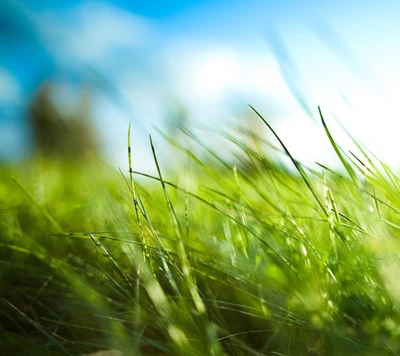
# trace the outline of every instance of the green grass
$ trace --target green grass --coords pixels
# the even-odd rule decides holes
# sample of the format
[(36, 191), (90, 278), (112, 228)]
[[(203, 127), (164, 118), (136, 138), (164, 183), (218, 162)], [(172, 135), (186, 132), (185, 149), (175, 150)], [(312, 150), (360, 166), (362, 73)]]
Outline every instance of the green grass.
[(135, 148), (130, 149), (130, 172), (121, 174), (99, 162), (84, 162), (65, 159), (58, 161), (37, 157), (24, 163), (2, 168), (0, 175), (0, 348), (5, 355), (80, 355), (102, 350), (116, 349), (128, 355), (393, 355), (400, 353), (400, 239), (400, 180), (388, 166), (377, 160), (358, 144), (359, 153), (348, 154), (337, 145), (321, 115), (321, 125), (344, 168), (335, 171), (322, 163), (310, 169), (299, 163), (262, 116), (296, 170), (289, 171), (264, 155), (263, 142), (252, 135), (255, 142), (251, 147), (239, 139), (230, 139), (242, 152), (234, 165), (199, 142), (199, 152), (189, 152), (179, 171), (170, 171), (169, 162), (159, 161), (152, 139), (150, 144), (158, 174), (153, 176), (135, 172)]

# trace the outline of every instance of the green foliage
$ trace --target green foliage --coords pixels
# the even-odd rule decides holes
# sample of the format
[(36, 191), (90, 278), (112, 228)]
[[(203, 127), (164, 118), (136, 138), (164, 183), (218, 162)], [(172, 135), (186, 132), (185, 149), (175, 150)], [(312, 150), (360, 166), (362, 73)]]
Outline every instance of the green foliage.
[[(121, 175), (101, 163), (80, 160), (33, 158), (24, 164), (3, 168), (0, 174), (0, 328), (0, 349), (8, 355), (78, 355), (114, 349), (128, 355), (389, 355), (400, 353), (400, 286), (399, 281), (400, 180), (390, 168), (369, 155), (358, 142), (360, 153), (347, 155), (334, 140), (321, 113), (322, 126), (345, 169), (345, 173), (320, 165), (321, 171), (312, 171), (301, 165), (273, 132), (297, 171), (289, 172), (263, 155), (263, 142), (253, 135), (254, 145), (248, 146), (238, 139), (230, 139), (243, 153), (237, 166), (228, 162), (199, 142), (208, 159), (195, 152), (187, 152), (187, 160), (179, 172), (168, 171), (168, 162), (157, 161), (157, 145), (151, 145), (158, 174), (154, 176), (134, 171), (135, 151), (129, 146), (129, 173)], [(191, 133), (187, 139), (197, 140)], [(174, 142), (175, 148), (186, 150)]]

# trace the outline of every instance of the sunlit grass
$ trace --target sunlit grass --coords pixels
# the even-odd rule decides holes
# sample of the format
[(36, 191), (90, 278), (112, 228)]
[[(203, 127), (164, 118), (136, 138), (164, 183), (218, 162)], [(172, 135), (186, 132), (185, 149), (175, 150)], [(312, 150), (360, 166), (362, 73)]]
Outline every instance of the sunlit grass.
[(150, 145), (158, 175), (149, 175), (135, 171), (135, 149), (129, 145), (129, 170), (121, 169), (122, 175), (101, 163), (34, 158), (22, 165), (3, 168), (0, 181), (1, 349), (8, 355), (26, 355), (88, 354), (100, 350), (118, 350), (128, 355), (390, 355), (400, 353), (399, 281), (400, 180), (390, 168), (378, 161), (359, 144), (359, 153), (346, 154), (333, 139), (321, 113), (321, 123), (343, 166), (343, 170), (333, 170), (322, 162), (311, 170), (301, 165), (259, 113), (296, 169), (290, 172), (267, 158), (262, 148), (264, 143), (254, 135), (252, 148), (239, 139), (229, 138), (242, 152), (241, 160), (231, 163), (199, 143), (208, 158), (191, 151), (181, 171), (170, 171), (168, 162), (158, 160), (156, 146), (151, 139)]

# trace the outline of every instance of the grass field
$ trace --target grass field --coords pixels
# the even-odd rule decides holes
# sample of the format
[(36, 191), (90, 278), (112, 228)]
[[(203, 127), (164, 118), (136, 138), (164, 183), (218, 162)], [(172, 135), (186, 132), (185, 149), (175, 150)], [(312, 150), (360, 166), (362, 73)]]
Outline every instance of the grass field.
[(168, 169), (170, 162), (157, 160), (157, 146), (153, 149), (158, 175), (148, 176), (135, 172), (135, 147), (131, 148), (130, 169), (123, 167), (122, 174), (98, 161), (60, 160), (32, 157), (29, 161), (2, 168), (0, 172), (0, 355), (85, 355), (101, 350), (118, 350), (127, 355), (394, 355), (400, 354), (400, 239), (400, 180), (392, 170), (360, 147), (354, 155), (337, 146), (321, 116), (321, 125), (342, 163), (342, 169), (336, 170), (317, 164), (312, 170), (302, 166), (275, 136), (274, 141), (292, 161), (294, 170), (286, 169), (263, 154), (263, 142), (255, 138), (251, 146), (239, 140), (233, 142), (242, 153), (236, 164), (224, 161), (217, 152), (202, 148), (203, 155), (189, 151), (183, 168), (177, 172)]

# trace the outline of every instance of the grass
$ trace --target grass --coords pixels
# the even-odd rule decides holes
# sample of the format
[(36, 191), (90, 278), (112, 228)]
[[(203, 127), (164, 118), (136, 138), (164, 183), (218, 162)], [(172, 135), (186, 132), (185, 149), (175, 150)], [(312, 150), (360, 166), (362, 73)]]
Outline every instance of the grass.
[[(158, 161), (157, 146), (150, 142), (158, 174), (154, 176), (134, 171), (135, 150), (129, 146), (129, 172), (122, 175), (101, 163), (67, 159), (56, 161), (37, 156), (26, 163), (3, 168), (0, 174), (0, 349), (7, 355), (79, 355), (114, 349), (130, 355), (396, 355), (400, 352), (399, 281), (400, 180), (388, 166), (374, 158), (358, 142), (359, 152), (346, 154), (334, 140), (320, 110), (321, 123), (344, 169), (334, 170), (321, 163), (312, 170), (298, 162), (263, 117), (256, 112), (269, 128), (294, 166), (296, 174), (284, 168), (263, 154), (263, 141), (252, 134), (254, 145), (249, 146), (239, 139), (230, 139), (241, 152), (234, 165), (200, 143), (203, 154), (187, 151), (187, 160), (180, 171), (167, 170), (169, 162)], [(185, 151), (176, 141), (175, 146)]]

